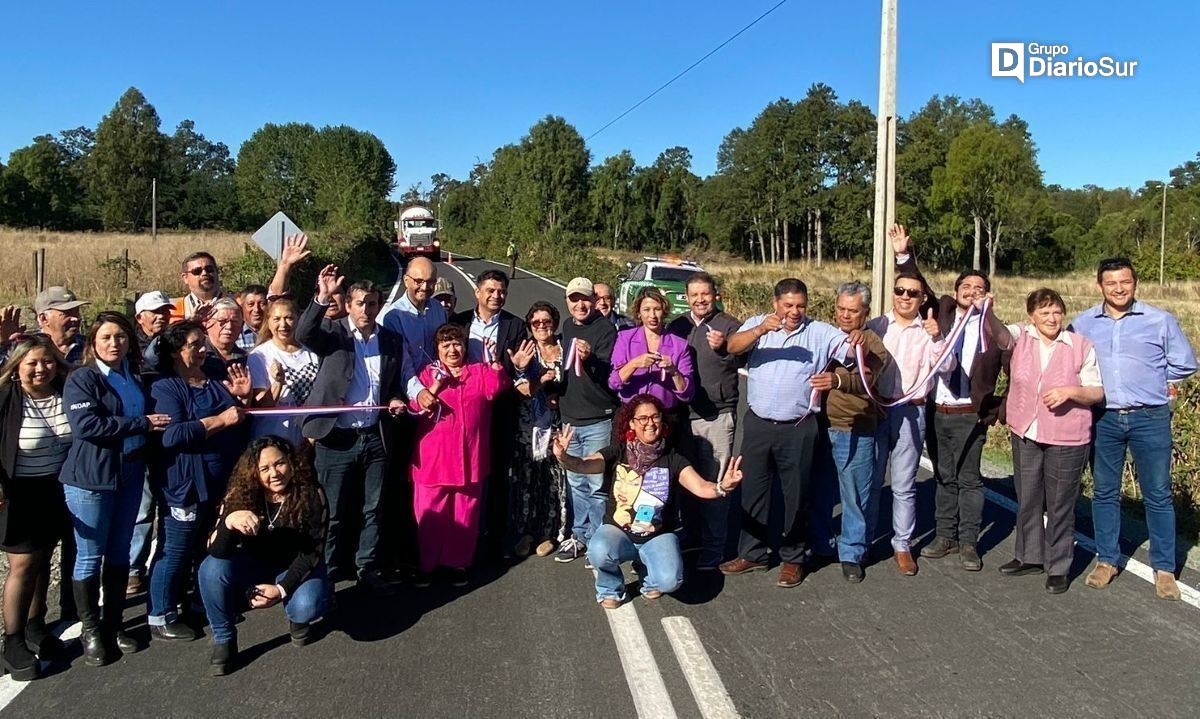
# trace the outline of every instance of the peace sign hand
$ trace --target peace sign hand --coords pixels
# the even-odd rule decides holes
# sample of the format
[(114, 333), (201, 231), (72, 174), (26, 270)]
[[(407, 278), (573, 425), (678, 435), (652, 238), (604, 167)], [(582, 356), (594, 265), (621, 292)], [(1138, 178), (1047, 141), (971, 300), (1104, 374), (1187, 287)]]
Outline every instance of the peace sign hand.
[(723, 489), (727, 492), (733, 490), (742, 482), (743, 476), (743, 472), (741, 471), (742, 455), (738, 455), (731, 462), (724, 476), (721, 484)]

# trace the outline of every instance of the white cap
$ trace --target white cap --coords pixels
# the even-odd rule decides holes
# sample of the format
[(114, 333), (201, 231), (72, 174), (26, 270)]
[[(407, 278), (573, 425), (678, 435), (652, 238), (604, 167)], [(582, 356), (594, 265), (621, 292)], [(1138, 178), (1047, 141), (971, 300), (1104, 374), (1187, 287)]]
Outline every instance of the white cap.
[(155, 311), (167, 307), (173, 306), (173, 304), (166, 294), (160, 291), (152, 291), (141, 295), (137, 300), (135, 304), (135, 314), (145, 311)]
[(583, 277), (576, 277), (570, 281), (566, 287), (565, 296), (569, 297), (574, 294), (581, 294), (589, 296), (594, 296), (594, 286), (591, 280)]

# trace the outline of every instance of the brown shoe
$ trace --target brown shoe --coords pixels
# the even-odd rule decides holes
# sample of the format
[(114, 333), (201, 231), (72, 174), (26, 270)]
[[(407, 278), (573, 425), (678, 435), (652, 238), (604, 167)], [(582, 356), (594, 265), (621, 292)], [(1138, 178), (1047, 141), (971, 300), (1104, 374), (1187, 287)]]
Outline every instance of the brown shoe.
[(767, 563), (754, 562), (740, 557), (719, 564), (719, 570), (726, 575), (738, 575), (767, 569)]
[(1118, 573), (1118, 569), (1113, 565), (1103, 562), (1097, 562), (1096, 566), (1088, 575), (1085, 581), (1086, 585), (1093, 588), (1103, 588), (1107, 586), (1115, 579)]
[(538, 557), (547, 557), (554, 553), (557, 545), (552, 540), (546, 539), (537, 546), (536, 553)]
[(1158, 598), (1168, 600), (1177, 601), (1181, 599), (1181, 594), (1173, 573), (1155, 570), (1155, 585)]
[(657, 600), (663, 596), (663, 592), (659, 590), (655, 589), (649, 589), (641, 593), (642, 598), (645, 600)]
[(617, 599), (613, 598), (604, 598), (600, 603), (601, 607), (607, 610), (614, 610), (620, 607), (621, 601)]
[(894, 557), (897, 567), (900, 573), (905, 576), (915, 576), (918, 572), (918, 567), (910, 551), (895, 551)]
[(792, 588), (798, 586), (803, 581), (804, 575), (804, 570), (803, 565), (797, 563), (781, 562), (777, 586), (784, 588)]
[(127, 582), (126, 591), (126, 597), (132, 597), (138, 595), (144, 590), (144, 579), (139, 575), (130, 575)]

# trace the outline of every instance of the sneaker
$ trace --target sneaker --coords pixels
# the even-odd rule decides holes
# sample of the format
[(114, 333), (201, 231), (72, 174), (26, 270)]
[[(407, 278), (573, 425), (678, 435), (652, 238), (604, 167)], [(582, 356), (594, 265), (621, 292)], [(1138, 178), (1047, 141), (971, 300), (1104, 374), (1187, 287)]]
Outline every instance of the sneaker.
[(584, 568), (587, 570), (593, 570), (594, 568), (593, 564), (590, 562), (585, 553), (585, 559)]
[(469, 579), (468, 570), (463, 568), (453, 568), (449, 570), (450, 584), (455, 587), (464, 587), (469, 585)]
[(427, 588), (431, 586), (432, 580), (430, 573), (420, 572), (415, 574), (412, 581), (415, 588)]
[(586, 545), (580, 541), (572, 537), (564, 541), (560, 547), (554, 558), (556, 562), (563, 563), (568, 563), (573, 561), (586, 553)]

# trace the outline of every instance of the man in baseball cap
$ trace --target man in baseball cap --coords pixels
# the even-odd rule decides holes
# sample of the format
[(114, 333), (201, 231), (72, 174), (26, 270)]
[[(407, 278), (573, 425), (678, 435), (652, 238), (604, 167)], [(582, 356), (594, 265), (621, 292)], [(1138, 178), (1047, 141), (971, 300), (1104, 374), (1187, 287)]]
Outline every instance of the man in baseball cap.
[(34, 306), (37, 322), (41, 332), (49, 336), (62, 353), (69, 364), (77, 365), (82, 362), (85, 342), (81, 332), (82, 321), (80, 311), (80, 307), (91, 303), (78, 300), (75, 294), (64, 286), (51, 286), (39, 293), (35, 299)]
[(152, 339), (160, 333), (169, 323), (173, 304), (170, 298), (162, 291), (153, 291), (140, 295), (135, 304), (136, 332), (140, 347), (144, 350)]
[(448, 278), (442, 277), (437, 280), (432, 297), (436, 301), (444, 307), (448, 316), (452, 316), (455, 312), (457, 303), (456, 292), (452, 282)]

